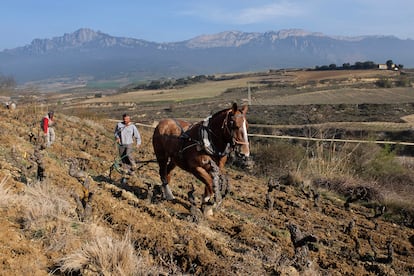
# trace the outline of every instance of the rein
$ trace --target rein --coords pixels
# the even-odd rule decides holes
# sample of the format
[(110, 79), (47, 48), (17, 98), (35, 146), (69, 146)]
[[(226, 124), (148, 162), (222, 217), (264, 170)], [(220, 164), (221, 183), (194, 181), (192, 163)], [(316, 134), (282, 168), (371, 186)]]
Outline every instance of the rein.
[(245, 142), (234, 139), (233, 140), (235, 144), (245, 145), (249, 145), (249, 142)]

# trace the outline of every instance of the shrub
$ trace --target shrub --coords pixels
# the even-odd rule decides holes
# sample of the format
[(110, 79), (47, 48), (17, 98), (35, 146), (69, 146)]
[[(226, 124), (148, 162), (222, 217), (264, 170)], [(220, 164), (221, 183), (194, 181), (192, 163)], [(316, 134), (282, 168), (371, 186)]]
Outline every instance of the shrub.
[(297, 170), (299, 164), (303, 158), (304, 154), (304, 149), (297, 145), (293, 145), (290, 143), (283, 141), (271, 141), (267, 140), (267, 141), (256, 142), (252, 143), (251, 151), (255, 162), (255, 170), (254, 170), (256, 174), (266, 176), (270, 175), (274, 176), (283, 174), (289, 171), (293, 171)]
[(376, 84), (377, 86), (383, 88), (391, 88), (392, 86), (392, 81), (387, 78), (382, 78), (380, 79), (376, 82)]
[(376, 180), (380, 180), (388, 177), (393, 175), (397, 176), (402, 174), (404, 170), (401, 164), (398, 163), (395, 158), (396, 157), (395, 150), (394, 152), (388, 144), (381, 150), (372, 156), (374, 157), (366, 164), (362, 177), (363, 175), (367, 178), (372, 178)]
[(410, 87), (411, 85), (411, 81), (405, 76), (401, 76), (396, 82), (396, 86), (401, 87)]

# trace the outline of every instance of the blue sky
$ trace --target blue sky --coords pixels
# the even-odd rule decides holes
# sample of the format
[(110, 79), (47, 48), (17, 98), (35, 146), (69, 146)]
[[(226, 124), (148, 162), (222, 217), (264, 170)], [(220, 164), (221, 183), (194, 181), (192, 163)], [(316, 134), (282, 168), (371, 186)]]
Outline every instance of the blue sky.
[(313, 32), (319, 32), (329, 35), (349, 36), (370, 35), (394, 35), (403, 39), (414, 38), (414, 0), (289, 0), (210, 0), (206, 1), (192, 0), (115, 0), (2, 0), (0, 12), (0, 50), (26, 45), (36, 38), (53, 38), (86, 27), (115, 36), (129, 37), (158, 42), (174, 42), (189, 39), (202, 34), (212, 34), (224, 31), (264, 32), (285, 29), (298, 28)]

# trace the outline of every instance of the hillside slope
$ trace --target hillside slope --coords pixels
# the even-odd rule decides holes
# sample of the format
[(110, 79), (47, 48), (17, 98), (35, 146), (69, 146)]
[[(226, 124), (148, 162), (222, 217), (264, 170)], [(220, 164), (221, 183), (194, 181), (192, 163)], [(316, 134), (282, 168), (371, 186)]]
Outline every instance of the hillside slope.
[[(116, 171), (109, 177), (109, 170), (116, 156), (112, 137), (113, 123), (108, 120), (94, 121), (56, 114), (57, 124), (57, 141), (52, 147), (42, 151), (46, 177), (42, 182), (36, 180), (36, 164), (33, 159), (36, 142), (30, 140), (30, 134), (38, 135), (38, 120), (43, 114), (33, 107), (20, 107), (19, 111), (0, 110), (3, 119), (0, 123), (0, 275), (64, 275), (72, 270), (82, 275), (133, 275), (166, 273), (170, 274), (221, 275), (407, 275), (414, 273), (414, 229), (387, 222), (383, 217), (373, 218), (373, 211), (356, 203), (351, 204), (351, 211), (344, 209), (344, 200), (320, 189), (318, 202), (311, 197), (309, 187), (298, 186), (293, 183), (280, 183), (268, 197), (268, 179), (257, 178), (230, 166), (227, 171), (232, 191), (212, 217), (206, 218), (193, 209), (188, 199), (188, 193), (194, 185), (198, 208), (204, 187), (193, 177), (177, 168), (173, 176), (172, 189), (176, 196), (175, 202), (163, 201), (158, 193), (158, 165), (153, 162), (143, 162), (136, 176), (129, 177), (126, 183), (121, 183), (121, 175)], [(80, 181), (69, 175), (68, 159), (77, 159), (89, 175), (89, 190), (85, 189)], [(140, 128), (143, 138), (143, 146), (138, 155), (141, 161), (152, 161), (154, 157), (151, 144), (151, 129)], [(301, 244), (300, 237), (293, 244), (294, 236), (301, 233), (310, 240)]]

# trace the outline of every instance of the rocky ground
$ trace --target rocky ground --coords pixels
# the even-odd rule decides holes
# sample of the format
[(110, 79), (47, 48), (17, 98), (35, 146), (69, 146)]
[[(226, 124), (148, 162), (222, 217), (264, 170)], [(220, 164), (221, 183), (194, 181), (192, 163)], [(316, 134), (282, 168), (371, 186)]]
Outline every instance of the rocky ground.
[[(42, 114), (30, 107), (21, 107), (15, 111), (1, 110), (0, 135), (0, 197), (3, 201), (0, 205), (0, 275), (63, 275), (62, 260), (89, 243), (97, 234), (91, 230), (97, 227), (106, 235), (120, 239), (128, 233), (136, 254), (143, 260), (140, 269), (125, 274), (262, 275), (414, 275), (414, 229), (387, 221), (387, 213), (376, 216), (374, 210), (354, 201), (345, 209), (345, 199), (321, 187), (298, 184), (294, 181), (269, 182), (269, 178), (256, 177), (236, 167), (228, 166), (227, 173), (231, 190), (213, 216), (204, 217), (199, 209), (204, 186), (189, 174), (177, 169), (173, 175), (172, 188), (177, 200), (171, 202), (163, 201), (159, 193), (159, 178), (151, 144), (152, 129), (141, 127), (143, 145), (137, 156), (142, 163), (136, 174), (122, 181), (122, 175), (116, 171), (109, 173), (116, 157), (112, 134), (114, 123), (105, 119), (93, 121), (57, 113), (57, 141), (53, 146), (41, 151), (42, 165), (45, 169), (45, 178), (40, 183), (36, 178), (38, 173), (35, 150), (39, 142), (30, 137), (38, 137), (38, 119)], [(62, 199), (71, 219), (56, 224), (59, 219), (44, 210), (35, 221), (36, 214), (26, 205), (16, 203), (33, 191), (33, 187), (47, 187)], [(123, 274), (101, 269), (89, 260), (74, 270), (76, 275), (100, 275)], [(78, 169), (88, 174), (89, 184), (70, 175), (68, 159), (77, 160)], [(195, 206), (188, 200), (194, 187)]]

